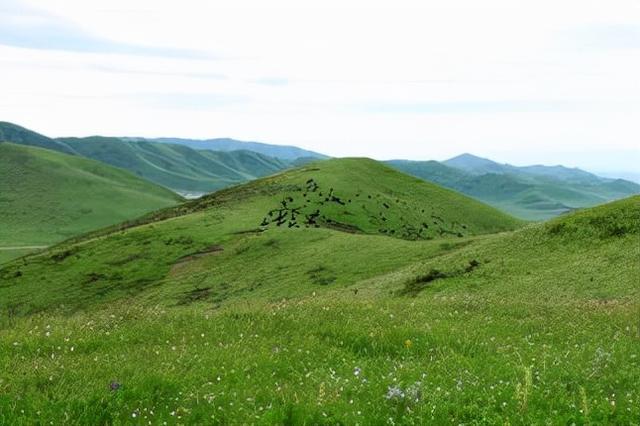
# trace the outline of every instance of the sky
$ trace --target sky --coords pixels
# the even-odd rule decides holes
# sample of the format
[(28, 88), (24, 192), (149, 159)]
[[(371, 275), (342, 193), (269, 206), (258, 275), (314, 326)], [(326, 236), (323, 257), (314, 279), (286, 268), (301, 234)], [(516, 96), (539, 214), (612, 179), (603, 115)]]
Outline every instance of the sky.
[(513, 164), (558, 164), (640, 179), (640, 0), (500, 0), (394, 1), (206, 0), (1, 0), (0, 9), (0, 120), (13, 122), (50, 136), (83, 136), (94, 135), (203, 138), (224, 137), (298, 146), (334, 156), (366, 156), (378, 159), (442, 160), (466, 152)]

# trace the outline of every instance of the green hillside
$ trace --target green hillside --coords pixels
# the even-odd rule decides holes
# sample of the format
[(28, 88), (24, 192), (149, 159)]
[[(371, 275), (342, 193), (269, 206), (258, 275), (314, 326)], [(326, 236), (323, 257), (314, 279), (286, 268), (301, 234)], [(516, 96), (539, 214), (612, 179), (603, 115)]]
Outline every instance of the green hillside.
[(59, 140), (70, 146), (81, 155), (90, 158), (128, 170), (141, 177), (176, 191), (205, 193), (271, 174), (289, 167), (286, 161), (249, 151), (234, 151), (230, 152), (197, 150), (185, 146), (145, 141), (126, 141), (119, 138), (99, 137), (65, 138)]
[(386, 163), (401, 171), (455, 190), (475, 198), (525, 220), (541, 220), (548, 219), (579, 208), (594, 206), (640, 193), (640, 185), (625, 180), (601, 178), (585, 171), (557, 166), (552, 167), (540, 166), (517, 167), (499, 164), (489, 160), (466, 154), (444, 162), (393, 160)]
[[(154, 214), (111, 233), (95, 233), (0, 268), (1, 346), (10, 350), (0, 352), (0, 421), (23, 423), (67, 419), (78, 424), (144, 422), (298, 424), (362, 424), (481, 423), (497, 424), (590, 423), (627, 424), (638, 418), (639, 357), (637, 352), (639, 277), (637, 242), (640, 235), (640, 196), (510, 232), (483, 234), (516, 226), (515, 220), (449, 191), (407, 177), (369, 160), (348, 159), (327, 161), (234, 188)], [(462, 237), (406, 239), (382, 235), (370, 221), (381, 208), (396, 227), (413, 220), (416, 206), (441, 214), (445, 226), (463, 216), (468, 232)], [(318, 226), (259, 225), (272, 208), (322, 190), (325, 202), (328, 185), (344, 204), (318, 204)]]
[(17, 125), (10, 123), (0, 121), (0, 143), (5, 142), (39, 147), (53, 150), (69, 154), (76, 154), (76, 152), (69, 146), (63, 142), (52, 139)]
[[(107, 230), (68, 242), (56, 250), (52, 257), (71, 264), (63, 268), (54, 268), (49, 262), (33, 264), (42, 274), (47, 269), (45, 281), (67, 288), (68, 292), (55, 291), (53, 297), (49, 291), (35, 296), (27, 281), (20, 286), (12, 299), (28, 312), (49, 308), (63, 302), (67, 307), (86, 306), (87, 300), (110, 288), (103, 296), (118, 298), (146, 288), (146, 284), (161, 278), (186, 256), (197, 256), (201, 252), (207, 253), (225, 240), (235, 244), (246, 239), (266, 235), (295, 235), (294, 244), (301, 244), (304, 240), (296, 239), (324, 235), (339, 239), (351, 234), (359, 237), (346, 239), (355, 253), (359, 243), (375, 237), (365, 235), (386, 235), (408, 240), (429, 240), (446, 238), (455, 246), (466, 237), (515, 229), (521, 222), (492, 208), (448, 190), (405, 175), (372, 160), (364, 159), (339, 159), (316, 163), (226, 190), (152, 214), (132, 223), (141, 225), (124, 234)], [(249, 281), (260, 279), (253, 274), (247, 275), (241, 265), (248, 260), (243, 257), (234, 257), (239, 266), (228, 269), (249, 286)], [(187, 280), (166, 288), (174, 296), (192, 283)], [(309, 269), (322, 262), (312, 252), (307, 260), (298, 260), (301, 266), (308, 262)], [(362, 273), (370, 273), (376, 267), (362, 262)], [(73, 282), (81, 283), (91, 279), (92, 285), (67, 287)], [(297, 276), (302, 279), (308, 271), (301, 267)], [(82, 261), (75, 261), (77, 249), (82, 251)], [(263, 264), (263, 273), (271, 273), (268, 264)], [(392, 260), (401, 253), (388, 254)], [(265, 255), (273, 248), (266, 245)]]
[(40, 148), (4, 143), (0, 145), (0, 236), (0, 261), (21, 254), (26, 250), (7, 250), (6, 247), (45, 246), (84, 232), (127, 220), (151, 211), (178, 203), (181, 199), (170, 191), (140, 179), (123, 170), (117, 169), (95, 161)]
[[(78, 155), (128, 170), (138, 176), (187, 196), (203, 194), (275, 173), (282, 170), (314, 161), (325, 156), (293, 147), (272, 145), (223, 139), (199, 141), (175, 139), (176, 143), (170, 143), (173, 139), (118, 138), (97, 136), (82, 138), (62, 138), (52, 139), (11, 123), (0, 122), (0, 142), (11, 142), (17, 144), (35, 146), (65, 153)], [(259, 152), (271, 152), (280, 156), (263, 155)], [(209, 150), (210, 146), (217, 150)]]

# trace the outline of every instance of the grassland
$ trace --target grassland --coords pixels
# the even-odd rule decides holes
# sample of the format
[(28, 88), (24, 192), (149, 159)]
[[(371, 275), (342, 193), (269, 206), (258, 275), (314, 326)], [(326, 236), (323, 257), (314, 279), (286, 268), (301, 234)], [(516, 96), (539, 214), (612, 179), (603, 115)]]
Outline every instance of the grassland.
[[(180, 197), (170, 191), (140, 179), (123, 170), (117, 169), (95, 161), (40, 148), (3, 143), (0, 146), (0, 241), (0, 247), (38, 246), (51, 244), (81, 233), (123, 221), (163, 207), (174, 205), (180, 201)], [(1, 250), (0, 261), (24, 253), (24, 250)]]
[[(636, 197), (520, 229), (520, 222), (467, 198), (389, 170), (372, 161), (352, 159), (320, 163), (231, 189), (148, 217), (129, 226), (90, 235), (13, 262), (0, 269), (0, 423), (23, 424), (61, 422), (72, 424), (132, 423), (181, 424), (462, 424), (635, 424), (640, 416), (638, 329), (640, 198)], [(424, 221), (422, 210), (432, 223), (419, 235), (401, 232)], [(280, 227), (269, 211), (289, 211)], [(328, 189), (345, 204), (325, 201)], [(462, 234), (443, 232), (459, 224)], [(312, 224), (303, 221), (320, 209)], [(293, 227), (291, 210), (299, 210)], [(322, 199), (308, 196), (323, 191)]]

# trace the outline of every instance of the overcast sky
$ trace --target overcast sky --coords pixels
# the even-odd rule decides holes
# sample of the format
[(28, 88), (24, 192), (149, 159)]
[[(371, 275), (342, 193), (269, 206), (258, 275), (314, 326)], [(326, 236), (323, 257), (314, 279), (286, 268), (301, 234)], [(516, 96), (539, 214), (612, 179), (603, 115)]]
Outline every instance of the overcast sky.
[(126, 136), (226, 137), (300, 146), (335, 156), (367, 156), (375, 158), (444, 159), (465, 152), (516, 164), (563, 164), (597, 171), (634, 172), (640, 163), (640, 0), (576, 0), (356, 1), (132, 0), (1, 0), (0, 5), (0, 120), (11, 121), (52, 136), (82, 136), (96, 134)]

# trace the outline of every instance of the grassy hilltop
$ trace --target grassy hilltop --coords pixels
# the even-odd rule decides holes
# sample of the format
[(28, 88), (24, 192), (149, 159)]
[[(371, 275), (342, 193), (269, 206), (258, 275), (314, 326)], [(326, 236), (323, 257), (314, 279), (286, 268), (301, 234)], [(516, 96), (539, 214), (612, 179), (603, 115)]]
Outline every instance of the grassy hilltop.
[(0, 423), (31, 424), (64, 421), (74, 424), (127, 423), (293, 424), (556, 423), (633, 423), (639, 416), (640, 355), (638, 345), (640, 196), (524, 227), (514, 219), (466, 197), (407, 176), (367, 159), (344, 159), (318, 163), (219, 192), (109, 230), (93, 233), (0, 268), (0, 348)]
[[(0, 228), (0, 247), (33, 246), (48, 245), (81, 233), (123, 221), (163, 207), (174, 205), (180, 201), (180, 197), (170, 191), (143, 180), (125, 171), (94, 161), (41, 148), (4, 143), (0, 143)], [(1, 250), (0, 261), (16, 255), (23, 254), (25, 250)]]

